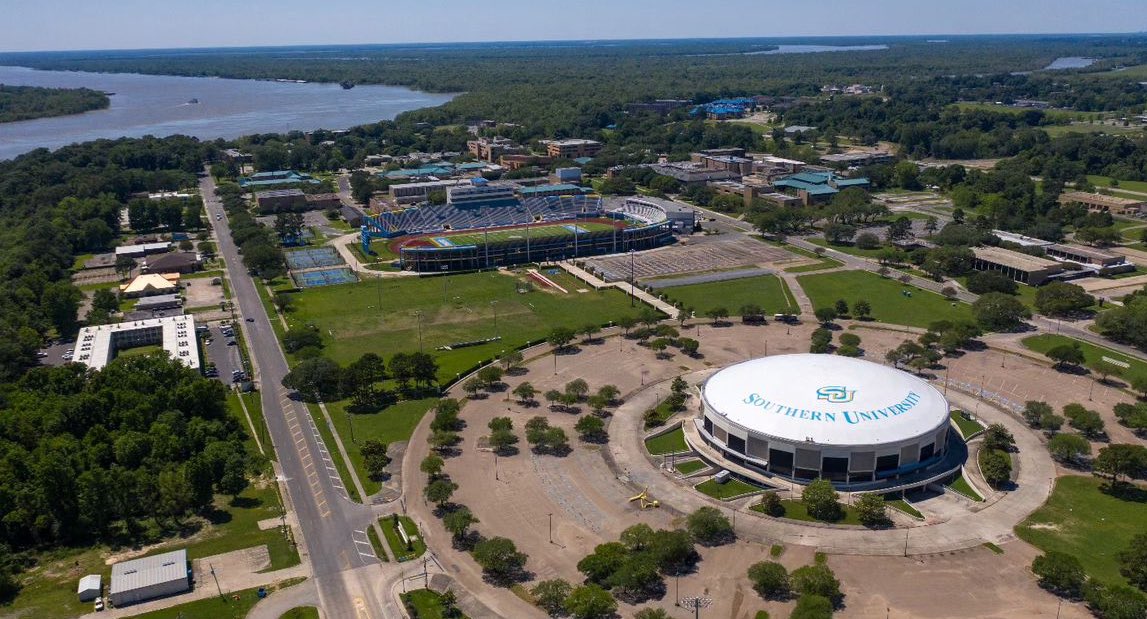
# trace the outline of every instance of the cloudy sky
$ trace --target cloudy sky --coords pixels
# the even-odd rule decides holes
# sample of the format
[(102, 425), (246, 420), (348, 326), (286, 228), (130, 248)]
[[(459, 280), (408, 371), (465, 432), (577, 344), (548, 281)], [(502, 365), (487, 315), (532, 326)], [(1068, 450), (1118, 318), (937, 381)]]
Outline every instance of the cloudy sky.
[(179, 0), (0, 0), (0, 50), (8, 51), (421, 42), (831, 35), (1126, 32), (1147, 30), (1147, 3), (1143, 0), (968, 0), (938, 2), (925, 0), (821, 0), (817, 2), (776, 2), (772, 0), (724, 0), (713, 3), (695, 0), (466, 0), (318, 0)]

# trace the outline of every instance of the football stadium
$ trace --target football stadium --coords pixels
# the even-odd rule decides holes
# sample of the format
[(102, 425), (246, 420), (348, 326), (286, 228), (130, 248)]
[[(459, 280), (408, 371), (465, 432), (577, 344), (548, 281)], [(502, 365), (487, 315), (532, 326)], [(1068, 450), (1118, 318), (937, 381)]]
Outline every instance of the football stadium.
[(834, 355), (794, 354), (755, 359), (724, 368), (711, 376), (702, 386), (702, 415), (695, 421), (700, 438), (720, 452), (722, 457), (765, 477), (774, 476), (799, 482), (822, 478), (841, 483), (901, 485), (927, 481), (931, 476), (947, 473), (959, 453), (948, 454), (949, 405), (945, 397), (930, 384), (908, 373), (867, 361)]
[(523, 198), (516, 197), (511, 187), (484, 183), (449, 188), (446, 204), (429, 204), (365, 217), (361, 233), (363, 252), (369, 254), (371, 241), (381, 238), (398, 257), (401, 269), (421, 273), (461, 272), (519, 264), (650, 249), (673, 242), (674, 229), (692, 228), (693, 211), (676, 208), (666, 201), (632, 197), (612, 209), (607, 209), (601, 196), (579, 194)]

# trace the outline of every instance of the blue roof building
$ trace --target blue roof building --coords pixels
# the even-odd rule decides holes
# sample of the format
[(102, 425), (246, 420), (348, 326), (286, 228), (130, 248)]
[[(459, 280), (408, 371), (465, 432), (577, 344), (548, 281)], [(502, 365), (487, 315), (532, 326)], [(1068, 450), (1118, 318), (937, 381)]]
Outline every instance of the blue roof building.
[(253, 187), (286, 184), (297, 184), (301, 183), (320, 184), (319, 180), (313, 178), (309, 175), (291, 170), (277, 170), (279, 171), (262, 172), (253, 174), (248, 177), (240, 177), (239, 184), (242, 188)]
[(848, 178), (840, 177), (831, 172), (802, 172), (781, 179), (773, 183), (775, 187), (800, 197), (804, 205), (821, 204), (829, 201), (842, 190), (851, 187), (869, 188), (870, 183), (869, 179), (861, 177), (855, 178)]

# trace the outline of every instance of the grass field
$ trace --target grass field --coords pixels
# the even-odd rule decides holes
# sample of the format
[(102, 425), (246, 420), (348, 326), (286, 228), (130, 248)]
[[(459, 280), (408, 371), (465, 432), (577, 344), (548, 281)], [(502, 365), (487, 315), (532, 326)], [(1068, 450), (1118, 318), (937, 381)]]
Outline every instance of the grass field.
[(756, 304), (763, 308), (766, 314), (783, 313), (799, 313), (799, 309), (786, 284), (774, 274), (754, 277), (716, 282), (671, 287), (657, 290), (672, 300), (693, 308), (700, 317), (707, 311), (717, 307), (723, 307), (736, 316), (740, 308), (747, 304)]
[(1058, 550), (1073, 555), (1080, 560), (1088, 574), (1104, 582), (1125, 584), (1125, 579), (1119, 574), (1117, 555), (1127, 547), (1132, 536), (1143, 531), (1144, 524), (1147, 520), (1147, 501), (1118, 499), (1101, 491), (1102, 480), (1091, 477), (1069, 475), (1059, 478), (1047, 503), (1014, 529), (1021, 539), (1043, 550)]
[(901, 511), (911, 516), (922, 520), (924, 515), (911, 505), (902, 499), (886, 500), (886, 505), (893, 509)]
[(280, 616), (280, 619), (321, 619), (317, 608), (309, 606), (293, 608)]
[(1104, 133), (1112, 135), (1134, 135), (1143, 133), (1142, 127), (1134, 126), (1125, 127), (1117, 125), (1091, 124), (1072, 124), (1068, 125), (1053, 125), (1040, 127), (1049, 137), (1054, 138), (1061, 137), (1068, 134), (1075, 133)]
[[(494, 230), (487, 233), (471, 231), (433, 235), (422, 237), (434, 245), (441, 247), (449, 247), (473, 245), (481, 245), (485, 243), (494, 243), (517, 240), (525, 240), (527, 236), (526, 228), (518, 228)], [(564, 224), (548, 224), (528, 227), (529, 238), (534, 239), (568, 236), (575, 236), (572, 226), (576, 225), (580, 229), (578, 233), (583, 234), (590, 232), (607, 232), (613, 230), (617, 227), (607, 223), (591, 221), (580, 221), (575, 224), (571, 222)]]
[[(409, 606), (413, 607), (413, 619), (443, 619), (444, 615), (441, 595), (431, 590), (425, 589), (421, 589), (402, 594), (402, 601)], [(466, 619), (464, 615), (459, 614), (454, 617), (461, 619)]]
[(647, 439), (645, 443), (647, 449), (651, 455), (659, 455), (684, 452), (688, 449), (684, 436), (683, 430), (679, 428), (653, 438)]
[(872, 259), (876, 259), (885, 248), (882, 247), (874, 249), (865, 249), (859, 248), (852, 244), (835, 245), (828, 243), (824, 238), (809, 238), (807, 241), (813, 244), (854, 256)]
[(676, 470), (683, 475), (688, 475), (710, 467), (703, 460), (691, 460), (676, 464)]
[[(138, 619), (153, 619), (234, 618), (245, 617), (259, 600), (257, 593), (258, 587), (234, 592), (228, 592), (224, 597), (214, 596), (134, 616)], [(267, 587), (268, 594), (273, 596), (275, 591), (301, 582), (301, 579), (292, 579)], [(318, 615), (297, 615), (299, 617), (316, 616)], [(207, 583), (200, 583), (200, 586), (207, 586)], [(283, 617), (292, 617), (288, 614)]]
[(977, 502), (983, 501), (983, 499), (967, 482), (962, 475), (956, 477), (953, 481), (947, 484), (947, 486), (960, 493)]
[(398, 516), (408, 536), (413, 536), (412, 543), (412, 550), (407, 548), (397, 530), (391, 517), (383, 517), (380, 522), (387, 544), (398, 561), (404, 561), (414, 559), (422, 555), (426, 550), (426, 546), (416, 525), (408, 516)]
[(720, 500), (724, 500), (735, 497), (762, 490), (760, 486), (753, 485), (742, 481), (738, 479), (732, 478), (722, 484), (712, 480), (707, 480), (694, 486), (695, 489), (707, 495)]
[[(328, 404), (328, 410), (332, 417), (333, 422), (345, 445), (352, 463), (367, 492), (372, 495), (381, 488), (381, 484), (368, 478), (359, 446), (366, 440), (378, 440), (388, 444), (398, 441), (407, 441), (422, 417), (436, 402), (436, 397), (399, 402), (376, 413), (362, 414), (346, 413), (347, 400)], [(353, 424), (353, 442), (351, 429)]]
[(1133, 381), (1138, 378), (1147, 378), (1147, 364), (1112, 350), (1089, 343), (1064, 336), (1051, 334), (1043, 334), (1022, 339), (1022, 344), (1030, 350), (1043, 354), (1057, 345), (1078, 343), (1084, 355), (1086, 365), (1094, 363), (1105, 357), (1126, 363), (1131, 366), (1120, 376), (1126, 381)]
[[(842, 271), (833, 273), (806, 275), (799, 277), (798, 281), (816, 308), (830, 307), (839, 299), (845, 299), (851, 307), (854, 302), (861, 299), (867, 300), (871, 306), (873, 319), (880, 322), (922, 327), (939, 320), (972, 320), (970, 306), (957, 302), (951, 302), (938, 294), (902, 284), (895, 280), (883, 278), (876, 274), (863, 271)], [(912, 296), (905, 296), (904, 291), (910, 292)]]
[(951, 420), (957, 427), (962, 436), (966, 439), (972, 435), (983, 430), (984, 426), (980, 423), (972, 419), (966, 418), (962, 415), (960, 411), (953, 410), (950, 414)]
[[(812, 522), (825, 522), (816, 519), (809, 515), (806, 507), (800, 499), (782, 499), (781, 503), (784, 509), (784, 513), (780, 517), (801, 521)], [(838, 524), (861, 525), (856, 510), (850, 506), (841, 504), (842, 512), (842, 518), (832, 523)], [(750, 509), (763, 513), (762, 507), (759, 503), (752, 506)]]
[[(289, 324), (300, 327), (313, 324), (325, 338), (324, 355), (345, 365), (369, 350), (387, 358), (395, 352), (417, 352), (420, 348), (436, 357), (440, 367), (439, 378), (444, 381), (499, 353), (545, 337), (555, 326), (580, 327), (588, 323), (603, 324), (627, 315), (637, 315), (642, 308), (630, 308), (630, 300), (617, 289), (566, 294), (536, 290), (523, 294), (516, 291), (525, 278), (521, 272), (487, 272), (426, 278), (409, 277), (312, 288), (295, 295), (295, 309), (288, 313)], [(492, 337), (502, 335), (502, 341), (447, 351), (435, 350), (440, 346)]]
[[(1147, 192), (1147, 181), (1138, 181), (1120, 180), (1118, 184), (1114, 189), (1120, 189), (1138, 192)], [(1088, 175), (1087, 178), (1089, 182), (1097, 188), (1113, 188), (1111, 185), (1111, 177), (1095, 175)]]

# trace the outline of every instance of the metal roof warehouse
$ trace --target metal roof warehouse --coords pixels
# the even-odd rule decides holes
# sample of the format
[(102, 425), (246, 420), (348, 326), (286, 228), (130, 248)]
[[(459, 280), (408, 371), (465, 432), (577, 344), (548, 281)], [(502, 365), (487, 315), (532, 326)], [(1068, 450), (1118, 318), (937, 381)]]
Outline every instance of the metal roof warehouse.
[(111, 582), (109, 596), (113, 605), (119, 607), (190, 590), (191, 584), (186, 549), (179, 550), (118, 563), (112, 566)]

